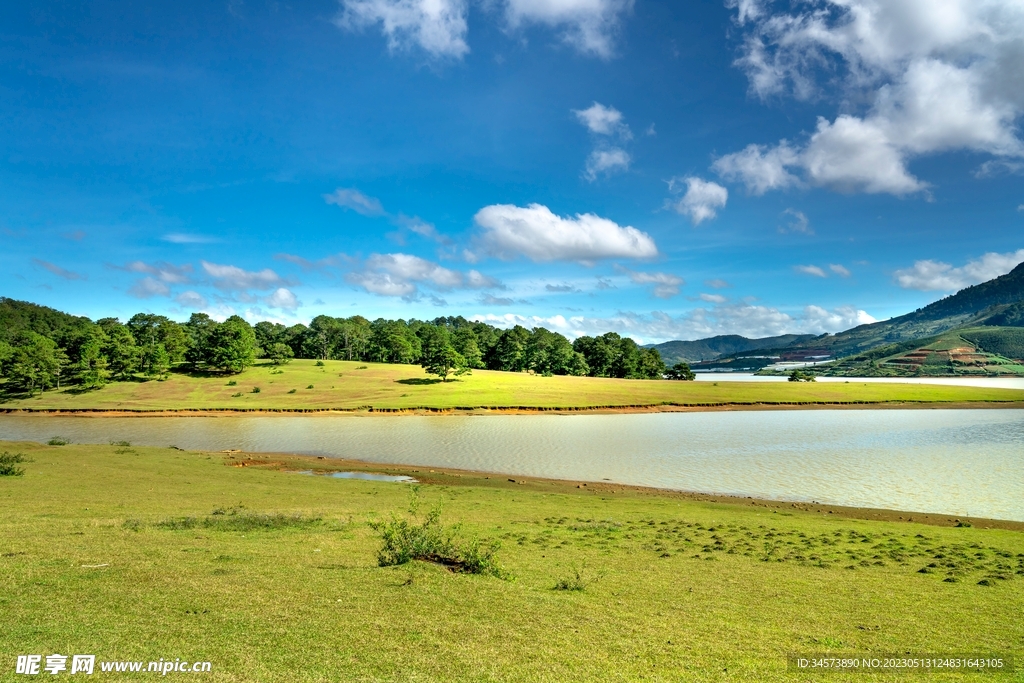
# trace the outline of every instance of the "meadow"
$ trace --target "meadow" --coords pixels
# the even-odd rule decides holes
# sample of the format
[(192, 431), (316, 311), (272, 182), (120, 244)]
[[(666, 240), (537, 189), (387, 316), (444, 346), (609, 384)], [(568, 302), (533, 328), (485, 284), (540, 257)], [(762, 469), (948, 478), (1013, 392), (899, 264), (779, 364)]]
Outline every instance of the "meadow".
[[(367, 469), (421, 478), (421, 485), (333, 479), (290, 472), (353, 466), (324, 459), (178, 451), (170, 448), (0, 443), (0, 451), (25, 454), (24, 475), (0, 477), (1, 680), (14, 680), (14, 656), (26, 653), (93, 653), (100, 660), (210, 660), (209, 681), (684, 681), (906, 680), (906, 675), (791, 674), (785, 667), (788, 653), (1024, 653), (1024, 531), (1011, 523), (1005, 528), (956, 527), (860, 519), (799, 506), (742, 501), (716, 502), (677, 494), (581, 483), (520, 480), (495, 475), (362, 466)], [(501, 575), (458, 573), (430, 561), (378, 567), (380, 540), (371, 523), (423, 513), (437, 504), (460, 538), (501, 543), (494, 556)], [(976, 679), (978, 674), (932, 674), (933, 682)], [(96, 674), (100, 680), (139, 680), (140, 674)], [(1024, 681), (1019, 673), (982, 678)]]
[(48, 391), (31, 397), (7, 397), (0, 409), (62, 410), (283, 410), (436, 409), (515, 408), (578, 409), (633, 406), (680, 406), (830, 404), (1024, 402), (1024, 391), (990, 388), (864, 383), (834, 383), (692, 382), (556, 376), (481, 370), (443, 382), (424, 373), (420, 366), (337, 361), (297, 360), (284, 365), (260, 364), (235, 375), (171, 373), (165, 380), (114, 382), (92, 391), (82, 391), (76, 387)]

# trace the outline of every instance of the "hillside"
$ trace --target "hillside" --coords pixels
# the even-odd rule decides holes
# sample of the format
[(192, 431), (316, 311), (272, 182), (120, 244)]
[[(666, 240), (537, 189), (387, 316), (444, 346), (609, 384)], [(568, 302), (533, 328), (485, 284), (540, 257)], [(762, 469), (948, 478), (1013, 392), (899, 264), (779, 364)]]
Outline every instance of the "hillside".
[(658, 350), (665, 363), (670, 366), (678, 362), (692, 363), (713, 360), (727, 355), (770, 348), (784, 347), (813, 339), (816, 335), (802, 335), (790, 334), (780, 336), (752, 339), (737, 335), (723, 335), (690, 341), (677, 340), (645, 346)]
[(30, 331), (54, 339), (67, 329), (90, 323), (87, 318), (74, 316), (48, 307), (0, 296), (0, 341), (10, 341), (23, 331)]

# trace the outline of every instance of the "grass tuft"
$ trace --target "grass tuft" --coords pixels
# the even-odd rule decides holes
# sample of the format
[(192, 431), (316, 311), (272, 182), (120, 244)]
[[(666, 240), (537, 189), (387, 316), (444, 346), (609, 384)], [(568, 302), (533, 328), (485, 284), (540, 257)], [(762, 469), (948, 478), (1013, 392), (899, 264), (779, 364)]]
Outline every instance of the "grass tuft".
[(46, 445), (55, 446), (61, 446), (70, 445), (71, 441), (63, 437), (55, 436), (48, 440)]
[(288, 528), (307, 529), (321, 525), (323, 521), (320, 516), (306, 516), (301, 514), (267, 513), (257, 513), (232, 509), (226, 513), (215, 511), (211, 515), (204, 517), (185, 516), (165, 519), (153, 524), (157, 528), (168, 530), (183, 530), (202, 529), (222, 531), (260, 531), (284, 529)]

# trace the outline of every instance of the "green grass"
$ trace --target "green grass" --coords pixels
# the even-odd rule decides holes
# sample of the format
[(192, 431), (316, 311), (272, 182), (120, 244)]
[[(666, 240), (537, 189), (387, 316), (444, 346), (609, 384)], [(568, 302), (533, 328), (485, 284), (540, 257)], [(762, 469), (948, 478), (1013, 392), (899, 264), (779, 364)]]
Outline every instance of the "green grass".
[(1024, 391), (986, 388), (866, 383), (842, 383), (790, 384), (755, 382), (685, 382), (567, 377), (475, 370), (472, 375), (443, 383), (426, 375), (419, 366), (328, 361), (320, 368), (311, 361), (297, 360), (285, 366), (282, 374), (273, 374), (278, 366), (264, 365), (253, 367), (234, 377), (235, 385), (228, 387), (223, 376), (203, 377), (175, 374), (165, 381), (112, 383), (96, 391), (76, 394), (74, 390), (48, 391), (40, 396), (9, 400), (0, 405), (8, 409), (184, 410), (190, 409), (285, 410), (320, 409), (385, 409), (498, 407), (585, 408), (608, 406), (805, 403), (1022, 401)]
[[(511, 577), (457, 573), (427, 561), (379, 567), (380, 538), (370, 524), (407, 514), (412, 486), (305, 476), (258, 467), (226, 467), (245, 459), (157, 448), (1, 443), (0, 449), (29, 456), (25, 476), (0, 479), (1, 680), (14, 680), (14, 654), (93, 653), (101, 660), (178, 658), (213, 662), (207, 681), (807, 681), (784, 670), (790, 652), (1024, 653), (1024, 532), (848, 519), (794, 509), (700, 502), (677, 495), (575, 488), (558, 482), (509, 483), (502, 477), (430, 475), (442, 483), (419, 487), (421, 506), (441, 505), (444, 524), (461, 524), (459, 538), (502, 543), (494, 558)], [(900, 680), (905, 677), (860, 674), (823, 680)], [(937, 674), (928, 681), (975, 680), (977, 676)], [(98, 680), (139, 680), (138, 674), (98, 676)], [(984, 680), (1024, 680), (1019, 673)], [(235, 517), (248, 523), (208, 522)]]

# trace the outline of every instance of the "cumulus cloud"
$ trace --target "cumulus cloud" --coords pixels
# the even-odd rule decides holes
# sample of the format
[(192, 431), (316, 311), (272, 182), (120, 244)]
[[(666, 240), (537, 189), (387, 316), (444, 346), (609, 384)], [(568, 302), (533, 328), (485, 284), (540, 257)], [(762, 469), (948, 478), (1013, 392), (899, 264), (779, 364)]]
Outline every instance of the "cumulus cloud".
[[(1020, 36), (1024, 33), (1024, 6), (1016, 0), (945, 0), (939, 4), (912, 0), (810, 0), (785, 6), (746, 0), (732, 0), (737, 22), (745, 32), (743, 52), (736, 64), (746, 72), (752, 92), (763, 98), (792, 95), (799, 99), (817, 99), (825, 95), (851, 103), (866, 102), (864, 113), (847, 112), (830, 121), (822, 117), (804, 144), (753, 145), (718, 160), (713, 167), (725, 178), (743, 181), (755, 195), (803, 182), (847, 192), (910, 194), (928, 188), (906, 166), (916, 156), (962, 149), (1007, 158), (1024, 157), (1024, 145), (1018, 137), (1015, 122), (1024, 111), (1024, 71), (1018, 67), (1024, 55)], [(828, 74), (827, 86), (839, 89), (826, 92), (817, 82), (819, 74)]]
[(615, 269), (619, 272), (627, 275), (634, 284), (654, 286), (652, 292), (657, 298), (670, 298), (679, 294), (680, 288), (685, 284), (685, 280), (678, 276), (661, 272), (639, 272), (617, 265)]
[(297, 309), (301, 304), (294, 293), (288, 289), (282, 287), (277, 289), (270, 295), (264, 298), (264, 303), (271, 308), (278, 308), (284, 310), (293, 311)]
[(595, 136), (599, 138), (597, 145), (588, 157), (583, 177), (592, 182), (600, 175), (609, 175), (617, 171), (627, 170), (632, 159), (627, 151), (619, 146), (611, 144), (602, 138), (617, 138), (624, 141), (632, 138), (632, 132), (625, 123), (622, 113), (616, 109), (594, 102), (589, 108), (581, 110), (572, 110), (579, 121)]
[(188, 290), (179, 294), (175, 299), (178, 304), (184, 307), (188, 307), (192, 308), (201, 309), (207, 308), (208, 304), (207, 299), (197, 292), (192, 290)]
[(609, 147), (593, 150), (587, 159), (583, 176), (592, 183), (600, 175), (610, 175), (614, 172), (628, 170), (632, 158), (624, 149), (617, 147)]
[(617, 109), (594, 102), (589, 108), (581, 110), (571, 110), (580, 122), (587, 127), (589, 131), (595, 134), (609, 136), (617, 136), (627, 139), (631, 138), (632, 134), (629, 128), (625, 123), (623, 114)]
[(779, 227), (779, 233), (797, 233), (809, 235), (813, 235), (814, 231), (810, 225), (810, 221), (804, 213), (790, 208), (783, 211), (783, 216), (788, 217), (787, 224)]
[(579, 293), (581, 290), (574, 286), (569, 284), (561, 284), (559, 285), (545, 284), (545, 290), (552, 293)]
[(260, 290), (268, 289), (292, 283), (268, 268), (258, 271), (247, 271), (236, 266), (215, 264), (205, 261), (199, 261), (206, 274), (212, 278), (215, 287), (226, 291), (255, 289)]
[(1024, 248), (1014, 252), (1002, 253), (987, 253), (977, 259), (971, 260), (961, 267), (955, 267), (948, 263), (931, 260), (916, 261), (912, 267), (895, 271), (895, 279), (902, 288), (924, 291), (954, 291), (995, 278), (1010, 271), (1024, 260)]
[(798, 265), (794, 266), (794, 270), (800, 273), (817, 277), (824, 278), (828, 276), (821, 267), (814, 265)]
[(693, 225), (698, 225), (703, 221), (712, 219), (717, 216), (717, 210), (725, 207), (728, 197), (728, 192), (726, 188), (712, 181), (706, 181), (698, 177), (690, 176), (683, 178), (674, 178), (668, 182), (671, 191), (679, 191), (685, 183), (686, 191), (682, 198), (674, 202), (670, 202), (670, 206), (678, 213), (689, 216)]
[(510, 327), (517, 324), (527, 327), (543, 327), (560, 332), (571, 338), (602, 333), (610, 330), (632, 337), (643, 344), (678, 339), (697, 339), (726, 334), (735, 334), (756, 338), (792, 333), (818, 334), (836, 332), (876, 321), (866, 312), (850, 305), (829, 310), (812, 304), (790, 314), (773, 307), (736, 303), (702, 308), (698, 308), (677, 317), (657, 311), (646, 314), (624, 311), (608, 318), (591, 318), (583, 316), (566, 317), (559, 315), (549, 317), (486, 313), (472, 316), (471, 320), (487, 322), (500, 327)]
[(72, 271), (67, 270), (47, 261), (36, 258), (32, 258), (32, 262), (36, 265), (43, 268), (52, 274), (67, 280), (82, 280), (86, 279), (86, 276)]
[(848, 277), (851, 275), (851, 271), (842, 265), (840, 264), (830, 264), (829, 267), (832, 272), (842, 277)]
[(326, 203), (353, 210), (364, 216), (383, 216), (385, 212), (380, 201), (376, 198), (369, 196), (354, 188), (338, 188), (334, 192), (322, 195)]
[(709, 279), (704, 281), (704, 284), (709, 287), (716, 289), (722, 289), (731, 287), (731, 284), (725, 280), (721, 279)]
[(418, 285), (423, 285), (439, 291), (446, 291), (454, 289), (490, 289), (503, 287), (500, 282), (475, 270), (471, 270), (465, 273), (446, 268), (425, 259), (412, 255), (400, 253), (391, 254), (373, 254), (363, 263), (361, 268), (346, 275), (347, 281), (363, 288), (370, 293), (386, 296), (398, 296), (413, 299), (418, 293)]
[(633, 0), (506, 0), (506, 17), (510, 28), (514, 29), (525, 23), (536, 23), (562, 30), (562, 39), (582, 53), (608, 59), (614, 55), (614, 38), (619, 26), (621, 16), (632, 9)]
[(335, 25), (346, 30), (357, 30), (379, 25), (391, 51), (419, 48), (434, 58), (461, 58), (470, 51), (466, 40), (467, 28), (467, 0), (341, 0), (342, 10), (335, 19)]
[(287, 262), (297, 266), (305, 272), (327, 270), (325, 269), (340, 267), (346, 264), (353, 262), (353, 259), (343, 254), (334, 255), (313, 261), (300, 256), (284, 253), (279, 253), (274, 255), (273, 259)]
[(659, 255), (654, 241), (648, 234), (630, 226), (623, 227), (608, 219), (591, 214), (578, 214), (573, 217), (561, 217), (554, 214), (545, 205), (531, 204), (525, 208), (512, 205), (491, 205), (479, 210), (474, 219), (481, 232), (478, 239), (480, 245), (485, 252), (502, 259), (512, 259), (518, 256), (524, 256), (536, 262), (564, 260), (588, 263), (607, 258), (649, 258)]
[(723, 304), (727, 302), (728, 298), (720, 294), (700, 293), (698, 298), (702, 301), (709, 303), (718, 304)]

